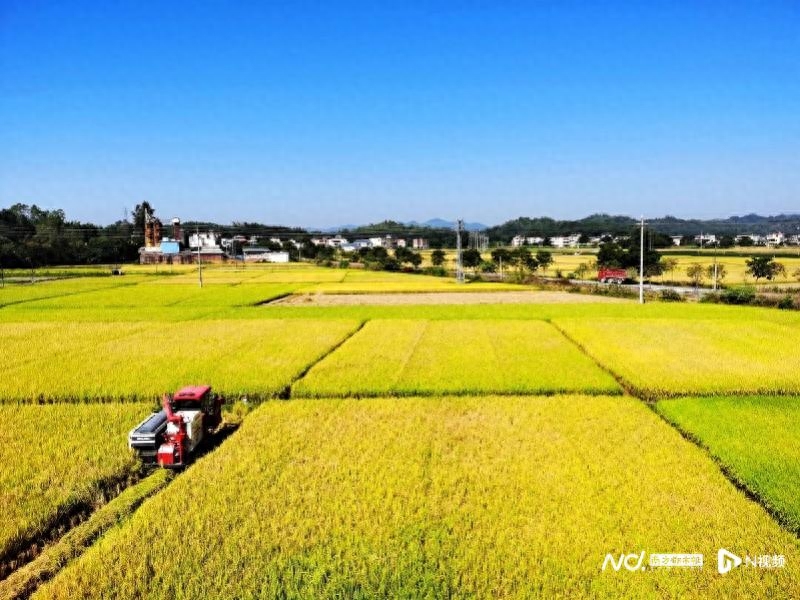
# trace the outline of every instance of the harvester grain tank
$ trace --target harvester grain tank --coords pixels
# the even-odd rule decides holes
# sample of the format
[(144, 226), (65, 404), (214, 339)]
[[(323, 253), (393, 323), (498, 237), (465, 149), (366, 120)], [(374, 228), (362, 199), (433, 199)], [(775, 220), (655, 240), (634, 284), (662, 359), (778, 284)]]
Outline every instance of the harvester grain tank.
[(162, 410), (155, 412), (145, 419), (130, 432), (128, 438), (130, 448), (137, 452), (144, 463), (157, 463), (161, 466), (174, 468), (184, 466), (202, 443), (205, 437), (216, 429), (222, 421), (221, 407), (225, 400), (213, 393), (210, 385), (184, 387), (173, 395), (165, 394), (162, 398)]

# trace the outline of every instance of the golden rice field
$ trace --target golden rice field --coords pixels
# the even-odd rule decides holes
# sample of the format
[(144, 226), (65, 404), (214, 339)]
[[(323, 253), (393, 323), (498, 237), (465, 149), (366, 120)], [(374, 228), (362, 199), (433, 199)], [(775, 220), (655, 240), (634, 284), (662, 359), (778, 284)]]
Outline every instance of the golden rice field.
[(78, 503), (93, 504), (101, 494), (102, 486), (135, 470), (135, 460), (126, 447), (127, 431), (150, 412), (148, 404), (131, 404), (100, 405), (4, 406), (0, 407), (0, 495), (3, 517), (0, 521), (0, 564), (10, 555), (22, 549)]
[(117, 279), (93, 277), (89, 278), (68, 279), (43, 282), (35, 284), (9, 284), (0, 289), (0, 307), (4, 307), (46, 298), (63, 297), (76, 294), (81, 294), (95, 290), (112, 289), (139, 282), (140, 280), (133, 281), (129, 279), (124, 283)]
[[(655, 283), (668, 281), (688, 285), (692, 283), (686, 272), (687, 268), (693, 264), (700, 264), (704, 267), (712, 266), (714, 262), (714, 257), (711, 253), (700, 256), (673, 254), (665, 255), (665, 258), (674, 258), (677, 262), (675, 268), (652, 279)], [(549, 271), (552, 275), (557, 270), (561, 270), (564, 275), (575, 272), (582, 264), (588, 266), (585, 278), (596, 278), (597, 274), (594, 254), (584, 252), (580, 253), (553, 253), (554, 262)], [(747, 273), (746, 257), (720, 254), (717, 258), (717, 265), (723, 265), (727, 274), (721, 282), (728, 285), (756, 284), (755, 279)], [(780, 257), (775, 260), (786, 267), (786, 273), (777, 277), (772, 282), (762, 279), (758, 280), (758, 285), (798, 283), (798, 279), (793, 275), (794, 271), (800, 268), (800, 255), (796, 257)], [(706, 285), (711, 285), (712, 279), (707, 277), (702, 281)]]
[[(98, 483), (138, 468), (126, 445), (126, 434), (162, 393), (190, 383), (209, 383), (233, 401), (246, 395), (256, 407), (239, 430), (177, 477), (128, 490), (0, 583), (0, 597), (25, 597), (38, 586), (41, 598), (409, 598), (800, 597), (800, 561), (796, 400), (800, 389), (800, 312), (704, 304), (563, 303), (541, 291), (533, 304), (345, 305), (273, 304), (265, 301), (287, 294), (492, 291), (487, 297), (522, 288), (505, 284), (456, 284), (449, 278), (288, 265), (205, 268), (202, 290), (194, 267), (134, 267), (122, 278), (92, 277), (0, 287), (0, 457), (13, 468), (0, 469), (0, 498), (8, 508), (0, 530), (0, 569), (4, 547), (28, 543), (69, 507), (95, 497)], [(601, 569), (605, 555), (643, 552), (703, 553), (703, 569), (654, 568), (635, 573)], [(785, 569), (739, 569), (720, 577), (716, 570), (716, 550), (723, 547), (739, 554), (785, 554)], [(618, 381), (642, 399), (624, 394)]]
[(436, 321), (372, 320), (333, 354), (314, 366), (292, 391), (301, 396), (362, 396), (470, 393), (563, 393), (568, 392), (617, 393), (621, 390), (612, 377), (600, 369), (550, 325), (539, 321)]
[(323, 321), (309, 320), (264, 320), (210, 321), (175, 323), (0, 323), (0, 337), (13, 342), (13, 346), (4, 344), (3, 354), (7, 355), (0, 380), (0, 400), (13, 401), (47, 400), (150, 399), (189, 383), (212, 382), (216, 390), (236, 398), (241, 394), (256, 397), (269, 397), (278, 394), (306, 367), (315, 361), (357, 328), (360, 323), (352, 321), (327, 320)]
[[(761, 509), (738, 493), (705, 456), (635, 400), (622, 397), (561, 396), (294, 401), (264, 404), (222, 448), (203, 459), (39, 591), (38, 598), (230, 598), (289, 597), (293, 598), (596, 597), (786, 597), (800, 595), (798, 539), (779, 528)], [(723, 579), (712, 569), (653, 569), (640, 573), (602, 572), (601, 564), (607, 552), (670, 551), (714, 553), (720, 545), (735, 551), (764, 548), (783, 553), (793, 568), (766, 572), (735, 571)]]
[(716, 459), (726, 466), (732, 476), (740, 483), (757, 494), (777, 517), (791, 530), (800, 533), (800, 432), (800, 396), (764, 397), (749, 397), (682, 398), (662, 401), (657, 404), (657, 411), (686, 432), (702, 442)]
[(189, 307), (227, 307), (250, 306), (269, 301), (278, 296), (292, 292), (295, 286), (280, 284), (254, 284), (250, 282), (231, 284), (210, 284), (202, 288), (196, 285), (166, 285), (175, 283), (170, 279), (148, 280), (137, 284), (89, 291), (82, 293), (30, 301), (25, 304), (25, 309), (36, 310), (86, 308), (99, 309), (138, 308), (148, 312), (151, 308)]
[(797, 326), (763, 321), (683, 319), (676, 318), (652, 319), (597, 318), (593, 319), (557, 319), (553, 322), (579, 344), (602, 365), (618, 374), (636, 389), (649, 396), (752, 394), (785, 394), (800, 391), (800, 330)]

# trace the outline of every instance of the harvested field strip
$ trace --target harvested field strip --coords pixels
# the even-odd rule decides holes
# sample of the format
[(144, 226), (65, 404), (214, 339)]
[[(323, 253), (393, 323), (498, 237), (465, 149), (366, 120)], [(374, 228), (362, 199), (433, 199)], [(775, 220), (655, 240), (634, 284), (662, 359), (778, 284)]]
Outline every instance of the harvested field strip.
[(49, 537), (47, 533), (87, 507), (105, 501), (107, 489), (136, 476), (137, 465), (125, 442), (127, 431), (149, 412), (149, 405), (139, 404), (109, 405), (0, 406), (0, 463), (4, 465), (0, 472), (0, 505), (5, 510), (0, 525), (0, 570), (5, 571), (11, 567), (7, 564), (38, 539)]
[[(219, 450), (205, 457), (38, 591), (41, 598), (176, 597), (232, 598), (285, 596), (315, 598), (368, 597), (561, 597), (567, 589), (571, 598), (622, 597), (792, 597), (800, 595), (800, 544), (725, 480), (710, 460), (638, 402), (628, 397), (563, 396), (338, 400), (305, 400), (262, 404)], [(772, 570), (739, 569), (721, 578), (714, 569), (651, 569), (637, 574), (601, 572), (604, 556), (610, 552), (698, 552), (712, 558), (721, 546), (740, 553), (756, 548), (786, 555), (787, 568)], [(678, 463), (679, 469), (653, 468)]]
[(695, 319), (600, 319), (558, 319), (553, 322), (603, 366), (623, 378), (640, 395), (648, 399), (689, 395), (791, 394), (800, 391), (800, 352), (796, 351), (800, 341), (800, 331), (797, 327), (764, 321), (705, 320)]
[(655, 407), (657, 411), (694, 441), (706, 449), (734, 482), (751, 492), (787, 528), (800, 535), (800, 433), (800, 397), (752, 397), (686, 398), (661, 401)]
[(0, 580), (0, 597), (4, 600), (14, 600), (30, 596), (36, 588), (53, 577), (71, 561), (78, 557), (97, 539), (107, 530), (128, 518), (142, 502), (163, 488), (172, 477), (172, 473), (165, 470), (157, 470), (153, 474), (136, 484), (126, 489), (116, 497), (93, 513), (88, 520), (70, 530), (56, 542), (46, 547), (34, 560), (11, 573), (6, 579)]
[(319, 306), (404, 305), (442, 305), (501, 304), (560, 303), (574, 304), (583, 303), (631, 303), (626, 299), (559, 292), (529, 291), (509, 291), (497, 290), (488, 292), (473, 291), (469, 293), (439, 292), (404, 293), (340, 294), (333, 293), (319, 294), (293, 294), (275, 301), (274, 304)]
[(362, 396), (503, 393), (561, 393), (565, 392), (618, 393), (620, 389), (612, 377), (600, 369), (549, 324), (533, 321), (376, 321), (370, 322), (338, 350), (315, 366), (292, 390), (299, 396)]

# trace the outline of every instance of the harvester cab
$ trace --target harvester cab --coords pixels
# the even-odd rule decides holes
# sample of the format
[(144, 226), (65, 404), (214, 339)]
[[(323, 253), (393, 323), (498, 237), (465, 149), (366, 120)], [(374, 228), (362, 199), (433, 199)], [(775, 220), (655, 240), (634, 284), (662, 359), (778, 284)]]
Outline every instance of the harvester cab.
[(138, 453), (144, 463), (157, 463), (163, 467), (175, 468), (184, 466), (208, 434), (212, 433), (220, 424), (222, 419), (221, 407), (225, 400), (213, 393), (210, 386), (189, 386), (181, 389), (172, 395), (166, 394), (162, 397), (162, 410), (154, 413), (144, 420), (129, 433), (129, 446)]

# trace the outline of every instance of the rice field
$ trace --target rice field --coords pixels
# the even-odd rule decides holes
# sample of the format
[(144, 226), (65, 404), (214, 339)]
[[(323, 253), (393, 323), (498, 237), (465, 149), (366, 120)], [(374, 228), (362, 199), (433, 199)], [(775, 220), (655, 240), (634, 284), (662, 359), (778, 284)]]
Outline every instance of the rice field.
[(496, 393), (563, 393), (568, 392), (617, 393), (621, 390), (612, 377), (600, 369), (549, 324), (536, 321), (434, 321), (372, 320), (335, 353), (315, 365), (292, 391), (301, 396), (357, 396)]
[(45, 400), (50, 401), (142, 399), (157, 399), (163, 393), (191, 383), (210, 381), (218, 392), (232, 396), (270, 397), (278, 394), (301, 372), (357, 328), (358, 321), (317, 320), (301, 321), (266, 320), (250, 321), (205, 321), (182, 323), (34, 323), (0, 324), (0, 337), (13, 341), (15, 345), (4, 344), (2, 377), (0, 381), (0, 400), (11, 401)]
[(800, 396), (773, 397), (749, 397), (685, 398), (664, 401), (657, 403), (657, 410), (682, 430), (698, 439), (738, 482), (758, 495), (789, 529), (800, 533), (800, 425)]
[(124, 477), (135, 470), (137, 462), (126, 446), (127, 431), (149, 412), (149, 405), (138, 403), (110, 405), (0, 406), (0, 489), (0, 504), (3, 508), (3, 517), (0, 521), (0, 563), (35, 539), (79, 503), (94, 504), (101, 495), (101, 488), (110, 481)]
[[(622, 397), (562, 396), (294, 401), (262, 405), (221, 449), (204, 458), (40, 590), (36, 598), (193, 598), (556, 597), (585, 598), (608, 597), (788, 597), (800, 594), (798, 539), (779, 528), (761, 509), (737, 492), (706, 457), (635, 400)], [(601, 571), (606, 552), (701, 552), (712, 558), (720, 545), (735, 551), (758, 547), (785, 554), (789, 568), (771, 571), (736, 571), (723, 578), (713, 569), (653, 569), (640, 573)], [(681, 464), (681, 469), (658, 469), (658, 465)]]
[(800, 392), (800, 329), (795, 325), (744, 319), (716, 320), (667, 318), (661, 319), (625, 319), (599, 318), (595, 319), (557, 319), (553, 322), (563, 330), (601, 364), (617, 373), (634, 388), (649, 397), (688, 395), (765, 394), (784, 394)]
[(28, 301), (24, 307), (31, 310), (72, 309), (88, 308), (101, 309), (136, 308), (148, 312), (157, 309), (175, 307), (228, 307), (251, 306), (266, 302), (281, 295), (291, 293), (296, 287), (284, 284), (254, 284), (250, 282), (231, 284), (210, 284), (201, 288), (196, 285), (176, 285), (170, 280), (158, 280), (120, 287), (93, 290), (75, 294)]
[[(476, 292), (481, 303), (520, 286), (467, 284), (418, 275), (286, 265), (205, 268), (202, 290), (193, 267), (142, 267), (121, 278), (90, 277), (0, 288), (0, 434), (0, 458), (18, 468), (0, 471), (0, 499), (13, 508), (0, 528), (0, 542), (11, 548), (30, 540), (76, 503), (93, 499), (99, 482), (137, 470), (124, 436), (162, 393), (192, 383), (208, 383), (232, 401), (244, 396), (256, 407), (237, 432), (138, 507), (137, 493), (108, 506), (0, 584), (2, 590), (30, 590), (55, 575), (36, 597), (204, 598), (543, 597), (800, 597), (800, 507), (797, 396), (800, 391), (800, 316), (798, 312), (704, 304), (563, 302), (564, 298), (539, 291), (535, 304), (460, 303), (459, 296)], [(651, 569), (640, 573), (603, 571), (605, 555), (639, 552), (703, 552), (704, 569)], [(741, 554), (784, 554), (787, 568), (716, 573), (716, 551), (720, 546)], [(291, 293), (300, 298), (339, 293), (346, 303), (264, 302)], [(370, 306), (357, 293), (392, 295), (403, 299)], [(417, 292), (442, 294), (450, 304), (421, 304)], [(624, 393), (618, 381), (653, 407)], [(119, 517), (120, 523), (83, 551)]]
[[(696, 263), (706, 267), (713, 266), (715, 258), (710, 251), (701, 256), (674, 254), (666, 254), (664, 258), (674, 258), (677, 262), (674, 269), (666, 271), (661, 275), (653, 278), (653, 282), (673, 282), (685, 285), (693, 284), (686, 271), (689, 266)], [(558, 269), (565, 275), (575, 272), (583, 264), (587, 269), (584, 278), (596, 278), (597, 274), (595, 263), (597, 257), (589, 251), (558, 253), (553, 254), (554, 262), (548, 271), (553, 275)], [(756, 284), (755, 279), (746, 272), (747, 268), (746, 264), (747, 258), (742, 256), (727, 256), (721, 250), (716, 258), (717, 264), (724, 267), (726, 274), (721, 283), (728, 285)], [(798, 279), (791, 274), (800, 267), (800, 254), (796, 257), (780, 257), (775, 260), (786, 267), (786, 273), (779, 276), (771, 282), (760, 279), (757, 284), (763, 285), (798, 283)], [(707, 277), (702, 282), (706, 285), (711, 285), (711, 279)]]
[(4, 287), (0, 288), (0, 307), (4, 307), (46, 298), (62, 298), (76, 294), (82, 294), (96, 290), (113, 289), (136, 283), (129, 280), (123, 282), (115, 278), (79, 278), (72, 279), (48, 281), (31, 284), (9, 284)]

